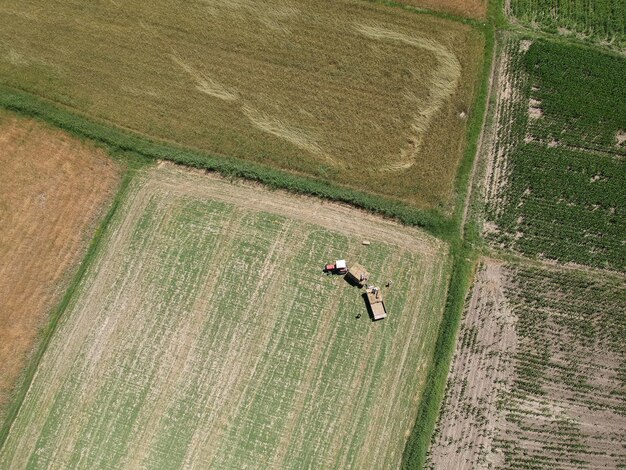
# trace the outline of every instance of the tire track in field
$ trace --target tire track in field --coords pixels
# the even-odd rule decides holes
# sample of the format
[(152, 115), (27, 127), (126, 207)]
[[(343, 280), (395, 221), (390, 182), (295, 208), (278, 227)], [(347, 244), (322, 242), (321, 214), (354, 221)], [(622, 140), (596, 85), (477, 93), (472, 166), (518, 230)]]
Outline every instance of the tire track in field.
[[(293, 438), (297, 423), (301, 419), (303, 410), (306, 404), (306, 400), (309, 395), (305, 391), (311, 390), (313, 385), (314, 374), (319, 374), (322, 369), (319, 365), (326, 345), (333, 343), (333, 336), (330, 336), (331, 330), (331, 325), (330, 316), (326, 315), (320, 325), (316, 330), (314, 340), (312, 341), (313, 349), (309, 357), (309, 366), (306, 373), (302, 378), (299, 384), (300, 393), (296, 394), (294, 403), (292, 403), (290, 412), (286, 419), (286, 426), (282, 433), (282, 437), (278, 445), (271, 464), (271, 468), (286, 468), (287, 463), (285, 459), (290, 448), (289, 444)], [(334, 300), (324, 311), (331, 312), (336, 312), (340, 298), (336, 297)], [(356, 259), (355, 246), (345, 252), (347, 259)], [(332, 333), (336, 335), (336, 326)]]
[(416, 164), (418, 155), (432, 120), (457, 89), (462, 70), (461, 65), (456, 55), (439, 42), (429, 38), (409, 35), (377, 25), (355, 24), (354, 28), (359, 33), (370, 39), (381, 40), (388, 40), (400, 42), (428, 51), (436, 57), (439, 66), (432, 73), (429, 102), (415, 117), (411, 128), (414, 133), (411, 137), (409, 149), (401, 152), (400, 157), (397, 161), (385, 165), (380, 169), (388, 171), (396, 171), (405, 170)]
[[(385, 389), (388, 396), (393, 398), (386, 401), (384, 406), (375, 407), (376, 413), (372, 415), (371, 422), (377, 424), (369, 427), (363, 446), (370, 452), (361, 454), (362, 460), (356, 462), (355, 467), (362, 468), (373, 462), (382, 467), (389, 456), (373, 453), (377, 446), (378, 442), (393, 442), (393, 435), (404, 435), (406, 440), (406, 431), (413, 425), (420, 397), (415, 395), (410, 399), (415, 405), (415, 410), (412, 416), (407, 416), (403, 423), (395, 424), (400, 428), (396, 430), (389, 420), (393, 414), (391, 410), (398, 406), (400, 401), (414, 393), (415, 388), (408, 386), (407, 390), (398, 390), (402, 386), (407, 387), (402, 379), (407, 372), (407, 366), (413, 354), (421, 358), (418, 362), (423, 370), (421, 380), (425, 380), (426, 366), (432, 357), (432, 351), (425, 351), (426, 340), (417, 341), (420, 332), (430, 329), (432, 336), (436, 337), (438, 330), (437, 326), (441, 318), (441, 311), (436, 321), (429, 318), (436, 312), (429, 312), (430, 315), (418, 315), (414, 314), (407, 318), (407, 323), (399, 328), (405, 333), (393, 343), (390, 353), (390, 357), (397, 358), (394, 367), (395, 372)], [(445, 272), (442, 266), (438, 266), (438, 272), (433, 271), (434, 263), (424, 262), (425, 269), (420, 273), (415, 272), (412, 278), (420, 278), (417, 282), (410, 280), (409, 285), (427, 286), (431, 279), (437, 279), (437, 285), (446, 285), (442, 278)], [(409, 296), (409, 307), (405, 307), (404, 312), (418, 312), (424, 307), (432, 303), (431, 295), (435, 295), (435, 292), (420, 290), (419, 295)], [(400, 455), (395, 458), (400, 459), (404, 446), (398, 449)], [(419, 327), (419, 322), (424, 322), (425, 326)], [(418, 350), (411, 349), (420, 345)], [(445, 296), (445, 292), (439, 294)]]
[[(119, 295), (120, 290), (110, 290), (110, 285), (116, 285), (115, 279), (118, 275), (122, 260), (118, 258), (107, 258), (96, 263), (100, 274), (94, 277), (85, 275), (79, 289), (91, 292), (89, 298), (81, 296), (71, 308), (80, 312), (76, 321), (70, 323), (67, 316), (63, 316), (60, 321), (55, 335), (55, 339), (67, 338), (61, 347), (56, 343), (51, 341), (49, 349), (56, 348), (63, 352), (56, 355), (49, 354), (45, 355), (36, 372), (31, 383), (31, 389), (39, 385), (38, 376), (42, 374), (47, 374), (46, 378), (41, 381), (46, 383), (46, 390), (42, 393), (39, 404), (40, 409), (50, 410), (58, 392), (73, 365), (69, 357), (76, 357), (82, 345), (89, 334), (89, 326), (96, 322), (100, 312), (91, 310), (87, 304), (102, 305), (101, 299), (106, 298), (116, 291)], [(131, 217), (125, 217), (117, 233), (106, 236), (102, 243), (117, 251), (127, 238), (132, 227), (132, 221), (142, 210), (145, 202), (140, 193), (137, 197), (128, 197), (131, 201), (127, 214)], [(20, 446), (16, 453), (14, 461), (25, 465), (30, 455), (34, 454), (38, 439), (27, 439), (28, 444)], [(32, 423), (36, 429), (42, 429), (48, 417), (45, 413), (30, 414)], [(28, 412), (28, 403), (21, 407), (16, 420), (20, 414)], [(130, 273), (126, 272), (120, 282), (129, 282)], [(66, 428), (63, 432), (67, 435), (73, 431)]]

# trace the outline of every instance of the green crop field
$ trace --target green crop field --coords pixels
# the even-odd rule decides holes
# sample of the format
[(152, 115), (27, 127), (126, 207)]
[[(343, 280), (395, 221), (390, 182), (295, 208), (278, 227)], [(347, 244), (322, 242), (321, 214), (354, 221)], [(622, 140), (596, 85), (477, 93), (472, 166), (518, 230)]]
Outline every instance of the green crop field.
[[(181, 466), (200, 468), (377, 468), (398, 466), (413, 423), (430, 364), (445, 301), (451, 263), (445, 244), (424, 233), (341, 206), (239, 184), (168, 165), (143, 170), (132, 182), (102, 239), (101, 247), (56, 328), (0, 453), (0, 468), (176, 468)], [(340, 277), (323, 275), (322, 265), (339, 257), (361, 263), (372, 271), (371, 281), (383, 286), (390, 279), (393, 286), (383, 290), (389, 315), (383, 322), (371, 322), (359, 290)]]
[(617, 136), (626, 132), (626, 59), (589, 48), (570, 46), (548, 41), (535, 41), (524, 56), (523, 68), (528, 75), (529, 96), (534, 102), (534, 106), (541, 110), (541, 119), (531, 119), (529, 123), (529, 131), (535, 138), (548, 140), (573, 146), (583, 149), (597, 150), (626, 155), (626, 134), (623, 139)]
[(502, 69), (496, 112), (495, 136), (489, 149), (491, 162), (487, 183), (486, 236), (497, 246), (510, 247), (527, 255), (624, 271), (626, 267), (626, 196), (624, 189), (626, 170), (624, 139), (626, 126), (626, 97), (623, 78), (626, 74), (626, 60), (583, 48), (541, 41), (533, 43), (508, 38), (503, 47)]
[(588, 38), (621, 48), (626, 47), (626, 0), (511, 0), (510, 9), (513, 16), (526, 24), (552, 32), (563, 34), (574, 34), (582, 38)]
[(3, 26), (0, 31), (0, 83), (44, 97), (86, 116), (156, 139), (200, 150), (208, 154), (261, 163), (406, 201), (418, 207), (450, 210), (454, 202), (454, 181), (464, 149), (482, 67), (485, 38), (482, 29), (439, 17), (357, 0), (340, 0), (336, 2), (255, 0), (188, 2), (118, 2), (48, 1), (44, 10), (39, 1), (9, 0), (0, 5)]

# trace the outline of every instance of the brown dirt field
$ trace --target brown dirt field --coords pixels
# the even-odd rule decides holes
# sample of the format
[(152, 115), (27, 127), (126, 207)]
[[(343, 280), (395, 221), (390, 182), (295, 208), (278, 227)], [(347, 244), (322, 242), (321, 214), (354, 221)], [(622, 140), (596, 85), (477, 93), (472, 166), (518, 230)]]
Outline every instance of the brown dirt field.
[(468, 299), (446, 390), (446, 394), (429, 457), (429, 467), (450, 469), (479, 468), (624, 468), (626, 455), (623, 439), (626, 428), (624, 369), (626, 355), (623, 340), (624, 310), (626, 295), (625, 277), (544, 266), (540, 268), (524, 264), (506, 264), (484, 258), (472, 291)]
[(504, 423), (496, 408), (498, 393), (510, 384), (513, 374), (513, 366), (511, 359), (516, 349), (515, 318), (505, 297), (503, 267), (500, 261), (485, 259), (477, 277), (467, 305), (457, 344), (457, 349), (450, 373), (446, 395), (439, 421), (437, 435), (432, 445), (429, 466), (435, 469), (442, 468), (451, 469), (484, 468), (501, 461), (501, 456), (492, 451), (494, 436)]
[(105, 153), (37, 122), (0, 113), (0, 260), (0, 392), (0, 421), (4, 418), (5, 409), (17, 380), (36, 342), (38, 332), (46, 320), (48, 314), (59, 301), (86, 250), (96, 226), (111, 200), (120, 179), (120, 168), (107, 157)]
[(399, 3), (401, 3), (412, 6), (450, 13), (457, 15), (481, 20), (485, 20), (487, 16), (487, 0), (399, 0)]

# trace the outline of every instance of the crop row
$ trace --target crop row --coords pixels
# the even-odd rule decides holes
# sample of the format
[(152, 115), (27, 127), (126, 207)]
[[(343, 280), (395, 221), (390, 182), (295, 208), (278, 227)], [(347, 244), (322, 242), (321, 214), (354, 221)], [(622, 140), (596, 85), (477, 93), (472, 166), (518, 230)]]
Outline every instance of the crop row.
[(614, 468), (626, 464), (626, 449), (622, 443), (626, 428), (626, 343), (622, 340), (626, 334), (626, 281), (622, 275), (598, 275), (574, 269), (541, 268), (525, 264), (503, 264), (488, 259), (480, 269), (467, 303), (444, 403), (430, 453), (429, 468), (557, 468)]
[(626, 17), (624, 13), (626, 9), (626, 2), (622, 0), (511, 0), (511, 12), (518, 19), (533, 26), (555, 33), (573, 32), (594, 39), (612, 42), (618, 47), (626, 42)]
[(624, 240), (626, 221), (626, 203), (623, 184), (626, 179), (626, 165), (617, 159), (606, 156), (590, 156), (582, 152), (558, 148), (547, 148), (534, 142), (519, 146), (509, 157), (510, 175), (507, 190), (509, 209), (498, 214), (497, 223), (503, 231), (493, 237), (496, 242), (501, 242), (528, 255), (557, 259), (563, 262), (574, 262), (624, 271), (626, 267), (626, 247)]
[[(621, 57), (588, 48), (540, 40), (533, 43), (525, 54), (523, 64), (524, 72), (528, 74), (531, 87), (530, 96), (541, 109), (542, 118), (530, 120), (530, 132), (534, 137), (578, 147), (608, 151), (612, 153), (626, 154), (626, 145), (617, 145), (617, 134), (626, 130), (626, 60)], [(626, 7), (621, 14), (626, 14)]]
[[(499, 397), (500, 409), (509, 424), (494, 442), (505, 456), (504, 468), (548, 468), (556, 464), (585, 468), (591, 464), (612, 466), (626, 463), (626, 453), (622, 447), (612, 445), (617, 435), (626, 431), (625, 384), (619, 375), (626, 361), (626, 344), (622, 341), (626, 331), (624, 308), (626, 304), (626, 286), (622, 277), (605, 276), (601, 278), (577, 271), (546, 270), (530, 267), (519, 266), (510, 269), (512, 282), (505, 290), (516, 316), (517, 348), (514, 358), (515, 379), (512, 387)], [(605, 425), (600, 428), (590, 425), (601, 416)]]
[[(502, 82), (499, 86), (495, 131), (490, 150), (492, 161), (486, 184), (487, 192), (486, 219), (496, 227), (486, 232), (487, 237), (494, 245), (513, 249), (530, 256), (583, 264), (622, 271), (626, 270), (626, 245), (623, 240), (626, 229), (626, 198), (622, 185), (626, 178), (626, 165), (620, 154), (625, 150), (609, 143), (626, 125), (626, 99), (626, 92), (619, 92), (624, 83), (613, 74), (618, 72), (626, 74), (626, 62), (577, 47), (559, 45), (542, 41), (531, 44), (510, 38), (505, 44), (503, 54), (508, 58), (502, 66)], [(576, 65), (577, 61), (584, 61), (587, 55), (598, 60), (586, 70), (584, 65)], [(604, 64), (609, 78), (599, 78), (601, 67), (597, 64)], [(597, 90), (595, 101), (590, 89), (595, 86)], [(556, 53), (563, 52), (563, 61), (557, 60)], [(582, 127), (587, 134), (575, 130)]]

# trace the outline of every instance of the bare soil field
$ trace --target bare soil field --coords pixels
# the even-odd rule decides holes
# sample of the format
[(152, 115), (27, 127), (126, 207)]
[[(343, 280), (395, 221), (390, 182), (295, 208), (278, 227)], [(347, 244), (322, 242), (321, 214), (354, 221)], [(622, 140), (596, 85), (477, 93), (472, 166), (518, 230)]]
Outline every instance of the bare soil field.
[(85, 3), (81, 1), (48, 1), (44, 11), (36, 0), (9, 0), (0, 4), (0, 14), (5, 20), (0, 35), (0, 82), (54, 101), (88, 116), (160, 140), (172, 142), (211, 154), (252, 161), (406, 201), (420, 208), (452, 208), (455, 176), (464, 150), (468, 124), (482, 67), (485, 36), (480, 29), (455, 21), (378, 4), (354, 0), (323, 2), (312, 0), (244, 0), (189, 2), (161, 1), (157, 4), (140, 1)]
[(120, 178), (120, 169), (100, 150), (71, 138), (38, 122), (19, 118), (0, 112), (0, 353), (0, 423), (3, 419), (5, 408), (17, 379), (36, 341), (38, 331), (45, 322), (50, 311), (59, 301), (72, 275), (83, 256), (97, 224), (111, 200)]
[[(166, 468), (337, 468), (398, 467), (405, 443), (414, 423), (445, 304), (451, 262), (446, 244), (416, 230), (342, 206), (238, 183), (163, 163), (136, 176), (103, 238), (103, 245), (57, 327), (0, 454), (1, 467)], [(323, 264), (341, 257), (364, 264), (372, 274), (371, 282), (384, 286), (389, 279), (394, 284), (383, 292), (389, 315), (383, 322), (371, 322), (359, 290), (340, 277), (322, 274)]]
[(626, 433), (626, 349), (623, 339), (626, 332), (626, 281), (622, 275), (600, 275), (566, 268), (552, 269), (484, 260), (467, 304), (444, 403), (430, 453), (430, 467), (451, 469), (474, 468), (623, 468), (626, 463), (626, 453), (623, 437)]
[(450, 13), (457, 15), (481, 20), (485, 20), (487, 16), (487, 0), (399, 0), (399, 3), (401, 3), (421, 8), (425, 8)]

